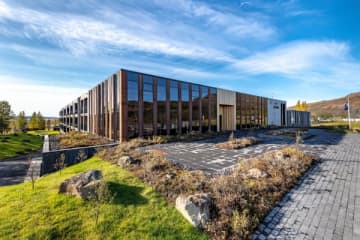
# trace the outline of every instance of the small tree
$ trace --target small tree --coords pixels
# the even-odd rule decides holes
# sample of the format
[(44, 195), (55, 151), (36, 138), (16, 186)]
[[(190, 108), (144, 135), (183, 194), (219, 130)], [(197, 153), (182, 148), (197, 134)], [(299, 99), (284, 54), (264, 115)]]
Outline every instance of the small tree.
[(98, 181), (95, 188), (95, 194), (89, 199), (92, 206), (92, 210), (95, 221), (95, 226), (97, 226), (102, 210), (104, 204), (113, 202), (114, 199), (116, 195), (111, 192), (106, 181), (103, 179)]
[(11, 117), (11, 113), (12, 113), (10, 104), (6, 101), (0, 101), (0, 134), (2, 134), (7, 131), (8, 131), (9, 127), (9, 125)]
[(77, 162), (81, 162), (87, 159), (87, 155), (84, 150), (80, 150), (78, 153), (76, 158)]
[(21, 112), (20, 112), (16, 120), (17, 129), (21, 130), (19, 131), (23, 131), (25, 130), (27, 125), (27, 121), (25, 116), (25, 112), (23, 111)]
[(56, 170), (58, 170), (60, 175), (61, 175), (61, 171), (64, 167), (65, 165), (65, 161), (66, 157), (64, 153), (62, 153), (59, 158), (57, 158), (55, 163), (54, 166)]
[(32, 160), (33, 160), (31, 155), (28, 156), (28, 161), (29, 167), (28, 174), (30, 178), (32, 186), (32, 190), (34, 191), (35, 187), (35, 183), (37, 179), (35, 166), (34, 165)]

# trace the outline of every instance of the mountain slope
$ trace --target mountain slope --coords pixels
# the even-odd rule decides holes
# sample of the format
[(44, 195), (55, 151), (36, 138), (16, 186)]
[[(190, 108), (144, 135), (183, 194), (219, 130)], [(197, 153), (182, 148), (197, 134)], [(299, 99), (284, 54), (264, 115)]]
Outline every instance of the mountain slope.
[[(354, 118), (360, 118), (360, 92), (356, 92), (340, 98), (310, 103), (308, 103), (309, 109), (308, 107), (308, 111), (310, 111), (312, 116), (328, 118), (331, 117), (346, 117), (348, 112), (344, 111), (344, 105), (346, 102), (348, 96), (350, 99), (350, 103), (351, 117)], [(296, 107), (290, 107), (290, 109), (294, 109)]]

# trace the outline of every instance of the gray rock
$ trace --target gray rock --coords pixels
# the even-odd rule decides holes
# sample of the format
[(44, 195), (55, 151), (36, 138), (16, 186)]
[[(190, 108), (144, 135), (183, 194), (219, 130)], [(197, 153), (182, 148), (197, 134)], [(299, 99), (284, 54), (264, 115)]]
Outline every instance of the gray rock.
[(257, 168), (252, 168), (248, 170), (246, 174), (246, 177), (251, 178), (252, 178), (256, 179), (269, 177), (269, 174)]
[(117, 163), (118, 166), (127, 166), (136, 164), (140, 164), (140, 160), (136, 160), (129, 156), (124, 156), (120, 157)]
[(212, 199), (210, 194), (202, 193), (186, 196), (179, 196), (176, 200), (176, 207), (191, 224), (196, 227), (200, 228), (204, 227), (207, 221), (211, 219), (211, 213)]
[(97, 170), (92, 170), (74, 176), (70, 178), (63, 181), (60, 185), (59, 189), (59, 193), (64, 193), (68, 195), (79, 197), (84, 199), (88, 199), (92, 196), (90, 195), (95, 193), (95, 186), (93, 182), (98, 182), (98, 180), (102, 179), (102, 175), (101, 171)]

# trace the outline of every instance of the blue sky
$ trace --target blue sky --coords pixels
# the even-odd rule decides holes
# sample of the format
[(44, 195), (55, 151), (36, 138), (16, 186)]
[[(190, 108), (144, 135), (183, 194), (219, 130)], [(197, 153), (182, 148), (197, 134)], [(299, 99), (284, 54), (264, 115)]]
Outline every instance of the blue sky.
[(0, 98), (9, 100), (15, 112), (25, 110), (28, 115), (33, 111), (41, 111), (48, 116), (56, 116), (62, 106), (121, 68), (126, 68), (152, 74), (265, 96), (287, 100), (290, 106), (298, 99), (312, 101), (337, 97), (360, 90), (360, 9), (360, 1), (260, 1), (205, 1), (171, 0), (122, 1), (68, 0), (51, 1), (45, 0), (28, 1), (0, 0)]

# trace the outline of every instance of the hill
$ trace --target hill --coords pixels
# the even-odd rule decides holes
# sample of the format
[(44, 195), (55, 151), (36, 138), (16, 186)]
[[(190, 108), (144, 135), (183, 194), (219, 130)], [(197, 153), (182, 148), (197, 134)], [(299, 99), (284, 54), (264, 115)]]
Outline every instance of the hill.
[[(317, 117), (327, 118), (338, 117), (345, 118), (347, 113), (344, 109), (344, 105), (346, 102), (348, 96), (350, 99), (350, 103), (351, 117), (354, 118), (360, 118), (360, 92), (355, 92), (357, 93), (352, 93), (343, 97), (329, 100), (325, 100), (317, 102), (309, 103), (308, 104), (308, 109), (311, 113), (312, 116)], [(295, 107), (294, 106), (289, 108), (290, 109), (294, 109)]]

